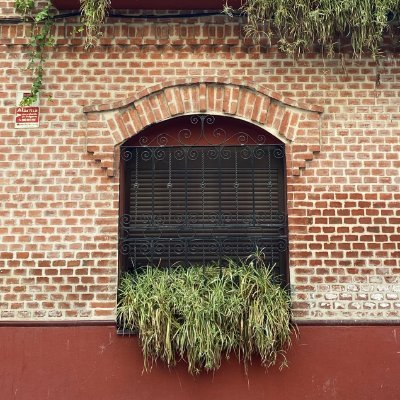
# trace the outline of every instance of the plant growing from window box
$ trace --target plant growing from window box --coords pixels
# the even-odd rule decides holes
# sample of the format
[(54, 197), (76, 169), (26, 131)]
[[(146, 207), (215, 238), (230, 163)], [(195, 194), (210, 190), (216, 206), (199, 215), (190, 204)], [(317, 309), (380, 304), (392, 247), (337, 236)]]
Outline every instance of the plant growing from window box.
[(215, 265), (186, 267), (180, 266), (170, 269), (147, 266), (123, 277), (120, 284), (117, 311), (117, 321), (124, 330), (137, 331), (143, 353), (145, 370), (149, 370), (155, 361), (160, 360), (173, 367), (180, 360), (187, 361), (189, 373), (195, 374), (201, 371), (212, 371), (218, 369), (224, 355), (228, 358), (233, 352), (244, 363), (246, 372), (253, 355), (258, 355), (263, 366), (267, 367), (274, 364), (279, 360), (282, 366), (286, 364), (285, 353), (291, 342), (291, 336), (296, 330), (291, 321), (290, 297), (264, 262), (259, 253), (242, 262), (229, 261), (222, 269)]

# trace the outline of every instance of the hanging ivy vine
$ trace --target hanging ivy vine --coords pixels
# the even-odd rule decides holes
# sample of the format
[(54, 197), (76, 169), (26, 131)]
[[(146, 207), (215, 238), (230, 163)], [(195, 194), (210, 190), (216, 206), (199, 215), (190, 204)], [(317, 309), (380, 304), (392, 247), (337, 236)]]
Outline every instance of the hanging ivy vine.
[(25, 20), (32, 22), (31, 35), (29, 41), (29, 59), (27, 69), (31, 71), (33, 76), (33, 81), (29, 96), (23, 98), (20, 104), (22, 106), (28, 106), (36, 102), (43, 84), (43, 79), (45, 56), (45, 48), (54, 45), (54, 38), (51, 32), (54, 22), (52, 15), (52, 6), (49, 0), (41, 9), (35, 12), (35, 4), (33, 0), (16, 0), (15, 5), (16, 11), (22, 14)]
[[(319, 44), (325, 54), (332, 55), (340, 51), (340, 44), (343, 40), (350, 42), (354, 55), (360, 57), (367, 51), (374, 59), (378, 60), (384, 35), (391, 30), (391, 26), (399, 23), (400, 0), (246, 0), (239, 11), (246, 20), (245, 34), (257, 41), (264, 35), (271, 41), (276, 40), (280, 50), (295, 58), (301, 54), (313, 50), (314, 44)], [(36, 0), (15, 0), (15, 8), (18, 13), (22, 14), (25, 20), (32, 22), (28, 68), (33, 73), (33, 81), (29, 97), (24, 98), (21, 105), (29, 105), (37, 101), (42, 84), (46, 48), (55, 44), (52, 32), (55, 18), (50, 0), (38, 8)], [(81, 29), (85, 34), (85, 48), (95, 46), (111, 4), (111, 0), (80, 0), (81, 22)], [(227, 5), (223, 11), (232, 16), (232, 11)]]
[[(46, 4), (38, 8), (34, 0), (15, 0), (15, 10), (22, 15), (24, 20), (31, 22), (31, 34), (29, 40), (29, 59), (27, 69), (32, 72), (33, 80), (29, 96), (24, 97), (20, 104), (22, 106), (27, 106), (31, 105), (37, 101), (43, 85), (43, 79), (46, 48), (53, 46), (55, 42), (52, 30), (55, 21), (54, 16), (55, 16), (51, 1), (48, 0)], [(81, 5), (82, 25), (81, 30), (85, 31), (85, 47), (88, 48), (94, 45), (97, 39), (101, 34), (101, 28), (103, 24), (110, 6), (110, 0), (81, 0)]]
[(84, 30), (86, 34), (86, 48), (94, 46), (99, 36), (101, 36), (101, 28), (107, 15), (109, 9), (111, 5), (111, 0), (81, 0), (81, 4), (82, 24)]
[(275, 38), (281, 51), (296, 58), (301, 54), (311, 50), (315, 44), (321, 45), (323, 50), (332, 55), (339, 50), (339, 42), (349, 40), (355, 56), (359, 57), (366, 52), (370, 53), (375, 60), (379, 57), (380, 49), (384, 34), (390, 30), (391, 22), (398, 21), (400, 6), (400, 0), (247, 0), (241, 8), (241, 12), (246, 16), (247, 22), (245, 29), (246, 35), (258, 41), (261, 36), (266, 36), (270, 41)]

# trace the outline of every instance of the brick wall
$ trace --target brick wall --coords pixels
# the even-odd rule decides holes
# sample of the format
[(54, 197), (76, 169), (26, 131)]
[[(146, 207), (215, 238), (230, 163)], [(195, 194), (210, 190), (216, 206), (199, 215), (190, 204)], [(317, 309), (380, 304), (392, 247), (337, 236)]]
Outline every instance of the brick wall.
[[(240, 21), (221, 17), (128, 22), (116, 20), (109, 21), (105, 35), (94, 50), (84, 51), (80, 37), (72, 30), (78, 21), (70, 20), (59, 22), (56, 28), (57, 46), (49, 50), (46, 65), (45, 88), (41, 96), (41, 123), (38, 129), (13, 129), (16, 92), (29, 90), (30, 78), (22, 68), (26, 66), (25, 25), (0, 25), (0, 82), (1, 86), (0, 121), (0, 314), (1, 320), (112, 319), (116, 296), (117, 264), (118, 173), (115, 163), (119, 141), (150, 124), (183, 113), (208, 112), (240, 118), (264, 127), (287, 144), (288, 202), (290, 245), (290, 277), (296, 320), (398, 320), (400, 313), (400, 123), (400, 58), (390, 47), (379, 67), (371, 59), (353, 60), (349, 54), (328, 61), (317, 53), (303, 57), (296, 63), (263, 42), (258, 47), (241, 37)], [(3, 17), (12, 15), (12, 3), (2, 2), (0, 8)], [(379, 72), (380, 84), (375, 81)]]

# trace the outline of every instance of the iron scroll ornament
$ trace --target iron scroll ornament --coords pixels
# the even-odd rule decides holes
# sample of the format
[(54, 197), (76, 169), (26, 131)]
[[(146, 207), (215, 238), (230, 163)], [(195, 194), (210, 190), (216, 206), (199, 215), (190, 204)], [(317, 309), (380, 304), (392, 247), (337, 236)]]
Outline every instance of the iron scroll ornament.
[[(275, 158), (279, 159), (284, 158), (285, 153), (283, 145), (263, 145), (257, 144), (256, 146), (248, 145), (244, 145), (239, 149), (239, 154), (242, 159), (248, 159), (252, 157), (257, 159), (261, 159), (265, 156), (266, 148), (271, 147), (271, 155)], [(140, 160), (145, 162), (154, 159), (161, 161), (164, 160), (167, 154), (163, 147), (151, 147), (143, 146), (146, 150), (141, 152), (140, 156)], [(201, 155), (201, 151), (198, 151), (196, 147), (192, 146), (186, 146), (188, 147), (174, 148), (173, 155), (176, 160), (183, 160), (186, 155), (191, 160), (197, 160)], [(227, 147), (222, 146), (216, 147), (212, 146), (205, 154), (208, 160), (214, 160), (218, 157), (221, 157), (226, 160), (232, 158), (232, 151), (229, 146)], [(121, 151), (121, 160), (124, 162), (128, 162), (133, 159), (135, 150), (129, 147), (124, 147)]]
[(186, 238), (182, 237), (170, 238), (156, 237), (148, 238), (128, 239), (120, 243), (120, 251), (125, 255), (132, 254), (134, 248), (140, 246), (142, 249), (141, 256), (148, 259), (156, 257), (161, 257), (165, 252), (159, 250), (165, 247), (170, 247), (175, 254), (182, 254), (184, 248), (188, 248), (192, 253), (196, 253), (195, 249), (202, 248), (204, 243), (212, 243), (211, 246), (205, 249), (208, 254), (216, 255), (229, 254), (227, 250), (233, 247), (238, 247), (238, 242), (246, 249), (244, 254), (247, 255), (259, 248), (269, 249), (273, 247), (277, 254), (286, 251), (288, 247), (287, 239), (285, 236), (277, 237), (270, 236), (252, 237), (223, 237), (211, 236), (200, 238), (190, 237)]
[(157, 265), (168, 268), (179, 263), (183, 263), (186, 265), (193, 263), (193, 258), (198, 263), (205, 265), (211, 262), (219, 261), (221, 267), (226, 260), (227, 254), (229, 258), (244, 258), (258, 249), (262, 249), (266, 256), (266, 262), (275, 268), (280, 275), (284, 274), (284, 260), (288, 245), (286, 237), (220, 237), (212, 236), (200, 238), (193, 237), (185, 238), (141, 238), (128, 240), (120, 243), (120, 251), (123, 256), (127, 257), (129, 264), (133, 267), (144, 265)]
[[(215, 116), (211, 115), (192, 115), (190, 118), (190, 123), (193, 127), (200, 127), (200, 134), (195, 133), (192, 129), (186, 128), (179, 130), (175, 136), (167, 132), (161, 132), (153, 137), (145, 136), (141, 136), (138, 142), (138, 146), (147, 147), (163, 147), (171, 145), (171, 142), (175, 146), (226, 146), (233, 142), (237, 145), (264, 145), (268, 143), (268, 138), (267, 134), (260, 134), (254, 135), (240, 130), (235, 132), (229, 133), (224, 129), (220, 127), (213, 129), (205, 129), (215, 124), (216, 120)], [(276, 157), (281, 156), (277, 153)]]

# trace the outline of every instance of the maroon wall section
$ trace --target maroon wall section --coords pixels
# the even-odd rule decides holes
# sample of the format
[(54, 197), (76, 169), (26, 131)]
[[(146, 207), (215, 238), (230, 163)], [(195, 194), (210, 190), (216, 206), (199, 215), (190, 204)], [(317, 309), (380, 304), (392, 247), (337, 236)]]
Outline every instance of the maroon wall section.
[(142, 359), (136, 337), (117, 337), (114, 326), (90, 326), (83, 327), (0, 327), (0, 399), (5, 400), (14, 399), (117, 400), (127, 399), (148, 400), (195, 400), (199, 399), (259, 400), (263, 399), (302, 400), (307, 399), (396, 400), (400, 399), (400, 326), (388, 326), (318, 327), (304, 326), (300, 328), (300, 338), (296, 340), (288, 355), (289, 367), (280, 372), (277, 368), (265, 370), (257, 366), (250, 367), (248, 379), (236, 361), (232, 359), (224, 364), (217, 373), (192, 377), (187, 374), (184, 366), (170, 370), (162, 366), (155, 367), (151, 373), (142, 373)]

